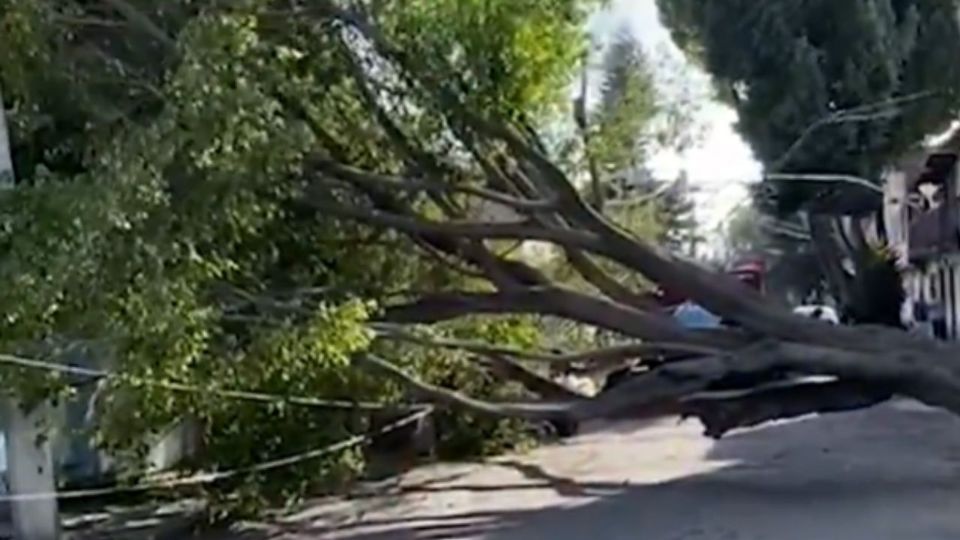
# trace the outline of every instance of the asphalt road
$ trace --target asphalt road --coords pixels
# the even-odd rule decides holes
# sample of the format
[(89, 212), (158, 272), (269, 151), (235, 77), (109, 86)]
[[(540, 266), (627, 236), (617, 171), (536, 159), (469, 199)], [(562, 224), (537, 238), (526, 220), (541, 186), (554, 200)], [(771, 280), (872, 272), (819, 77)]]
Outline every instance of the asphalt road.
[(667, 420), (646, 424), (593, 425), (593, 431), (563, 444), (483, 464), (445, 465), (420, 469), (395, 482), (367, 487), (367, 491), (348, 501), (317, 501), (303, 511), (270, 526), (258, 526), (230, 539), (417, 540), (481, 539), (490, 540), (591, 540), (614, 539), (673, 540), (932, 540), (960, 538), (960, 419), (910, 403), (898, 402), (859, 412), (802, 419), (734, 433), (715, 443), (700, 436), (699, 423)]

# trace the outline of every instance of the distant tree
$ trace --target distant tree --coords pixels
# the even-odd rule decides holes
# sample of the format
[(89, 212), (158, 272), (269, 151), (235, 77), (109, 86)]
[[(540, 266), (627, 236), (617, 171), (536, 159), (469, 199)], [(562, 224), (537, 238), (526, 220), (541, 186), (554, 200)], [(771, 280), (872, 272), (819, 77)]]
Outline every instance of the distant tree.
[(659, 244), (672, 251), (692, 254), (696, 245), (703, 239), (695, 213), (695, 202), (692, 197), (696, 189), (690, 182), (686, 173), (682, 172), (676, 180), (657, 179), (646, 167), (636, 167), (610, 179), (607, 186), (605, 212), (617, 219), (632, 212), (645, 211), (652, 214), (658, 226), (655, 237)]
[(655, 179), (646, 166), (651, 153), (658, 148), (681, 148), (690, 137), (693, 125), (689, 111), (684, 111), (658, 88), (654, 72), (655, 66), (629, 29), (624, 27), (616, 35), (605, 51), (602, 61), (603, 71), (599, 102), (590, 115), (587, 152), (595, 167), (593, 172), (602, 192), (592, 195), (602, 200), (605, 213), (628, 228), (639, 223), (649, 226), (652, 219), (657, 225), (653, 238), (672, 250), (686, 249), (698, 239), (690, 184), (685, 175), (675, 180)]
[(653, 120), (662, 110), (651, 66), (646, 54), (629, 30), (622, 28), (609, 45), (603, 57), (603, 78), (599, 103), (593, 112), (590, 127), (592, 132), (590, 153), (604, 175), (612, 175), (644, 164), (648, 157), (647, 151), (652, 137)]

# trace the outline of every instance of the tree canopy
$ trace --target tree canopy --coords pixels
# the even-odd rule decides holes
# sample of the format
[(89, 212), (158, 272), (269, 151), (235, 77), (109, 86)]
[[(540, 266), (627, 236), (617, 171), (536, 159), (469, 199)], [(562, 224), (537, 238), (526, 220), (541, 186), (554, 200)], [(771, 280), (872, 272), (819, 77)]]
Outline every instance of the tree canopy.
[[(359, 197), (332, 185), (331, 165), (348, 177), (357, 166), (381, 174), (365, 180), (366, 195), (389, 207), (472, 213), (475, 207), (455, 192), (430, 200), (415, 186), (395, 194), (395, 175), (450, 178), (453, 184), (468, 183), (480, 172), (462, 167), (470, 150), (455, 139), (459, 129), (428, 92), (451, 94), (473, 110), (533, 122), (559, 111), (585, 41), (582, 23), (592, 2), (455, 2), (371, 3), (361, 12), (345, 12), (334, 2), (309, 7), (260, 2), (200, 6), (193, 2), (39, 2), (10, 0), (0, 5), (0, 82), (11, 133), (17, 188), (3, 195), (2, 263), (4, 316), (0, 336), (5, 352), (62, 361), (81, 351), (90, 361), (115, 371), (100, 399), (100, 444), (124, 455), (138, 468), (145, 436), (190, 413), (206, 425), (210, 466), (237, 465), (317, 446), (362, 427), (365, 417), (352, 409), (327, 411), (234, 402), (216, 397), (224, 387), (389, 404), (406, 396), (394, 383), (350, 368), (351, 354), (371, 347), (391, 351), (390, 359), (428, 380), (488, 395), (517, 396), (517, 388), (495, 384), (467, 354), (375, 338), (367, 323), (385, 305), (429, 288), (482, 290), (486, 285), (451, 262), (451, 243), (409, 238), (346, 221), (303, 199), (308, 190), (320, 202), (338, 207)], [(435, 336), (490, 340), (530, 348), (539, 339), (531, 318), (446, 324)], [(508, 423), (460, 417), (450, 421), (472, 426), (471, 441), (447, 441), (454, 447), (496, 445)], [(23, 397), (40, 396), (73, 381), (6, 369)], [(318, 483), (357, 467), (359, 456), (347, 452), (311, 468)], [(414, 81), (395, 68), (401, 60), (423, 62), (433, 81)], [(361, 27), (392, 43), (392, 58), (372, 54)], [(210, 392), (185, 393), (138, 382), (157, 379), (197, 385)], [(302, 488), (288, 477), (276, 483), (285, 490)]]
[[(956, 22), (956, 3), (950, 0), (889, 0), (752, 2), (745, 0), (657, 0), (664, 20), (679, 46), (711, 74), (722, 97), (735, 108), (739, 116), (739, 129), (770, 173), (826, 173), (855, 175), (877, 181), (880, 170), (928, 135), (942, 131), (957, 115), (960, 69), (953, 60), (960, 51), (960, 30)], [(877, 208), (878, 200), (863, 193), (844, 200), (833, 191), (858, 191), (848, 184), (789, 181), (778, 182), (775, 193), (779, 210), (786, 212), (801, 209), (831, 213), (859, 213)]]

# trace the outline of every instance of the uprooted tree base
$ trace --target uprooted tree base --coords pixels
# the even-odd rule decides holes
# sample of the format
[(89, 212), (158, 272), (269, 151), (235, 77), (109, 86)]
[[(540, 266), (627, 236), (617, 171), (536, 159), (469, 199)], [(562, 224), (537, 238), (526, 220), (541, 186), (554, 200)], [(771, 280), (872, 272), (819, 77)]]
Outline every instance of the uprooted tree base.
[[(536, 314), (562, 318), (620, 334), (629, 344), (611, 349), (552, 355), (505, 350), (490, 344), (458, 344), (482, 356), (495, 374), (520, 381), (543, 401), (493, 404), (422, 383), (383, 359), (367, 356), (357, 358), (357, 364), (397, 378), (431, 401), (480, 413), (540, 421), (580, 421), (591, 418), (675, 414), (700, 418), (709, 436), (719, 436), (730, 429), (815, 412), (840, 411), (872, 406), (897, 394), (960, 414), (960, 347), (936, 342), (890, 328), (832, 326), (792, 314), (729, 277), (713, 273), (630, 236), (584, 201), (565, 174), (548, 157), (534, 130), (524, 124), (481, 117), (468, 109), (452, 85), (431, 79), (430, 70), (395, 47), (363, 16), (330, 5), (323, 15), (341, 23), (344, 53), (354, 61), (353, 78), (368, 100), (366, 104), (405, 165), (396, 171), (376, 171), (354, 168), (340, 148), (328, 147), (310, 167), (311, 179), (302, 202), (312, 209), (407, 235), (426, 253), (485, 277), (492, 292), (443, 291), (387, 307), (379, 322), (393, 329), (480, 314)], [(597, 361), (612, 365), (651, 356), (665, 359), (596, 398), (584, 398), (524, 367), (525, 362)], [(443, 159), (404, 136), (380, 95), (392, 92), (419, 96), (445, 118), (449, 130), (470, 159), (468, 164)], [(612, 261), (660, 285), (687, 295), (713, 312), (739, 324), (739, 328), (705, 331), (682, 328), (641, 294), (606, 273), (597, 261)], [(592, 293), (577, 292), (552, 281), (532, 265), (496, 252), (491, 240), (533, 240), (552, 243), (565, 253), (570, 264), (594, 288)], [(385, 81), (361, 67), (359, 58), (371, 52), (402, 77)], [(480, 220), (474, 202), (497, 208), (514, 217), (508, 220)], [(790, 382), (793, 377), (830, 377), (829, 382)], [(400, 332), (384, 332), (381, 339), (400, 339)], [(361, 56), (356, 47), (361, 41), (369, 47)], [(732, 395), (715, 394), (719, 390), (739, 390)]]

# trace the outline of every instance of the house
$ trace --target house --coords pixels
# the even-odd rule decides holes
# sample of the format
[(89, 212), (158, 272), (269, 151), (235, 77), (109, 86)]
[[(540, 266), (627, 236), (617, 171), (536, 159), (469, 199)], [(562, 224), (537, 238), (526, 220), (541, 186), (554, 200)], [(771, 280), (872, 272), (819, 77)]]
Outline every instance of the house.
[(929, 318), (933, 323), (935, 334), (942, 339), (960, 340), (960, 200), (960, 185), (958, 181), (958, 156), (960, 152), (960, 130), (955, 130), (944, 141), (932, 148), (925, 148), (903, 158), (885, 175), (883, 225), (888, 245), (897, 253), (903, 272), (904, 285), (909, 299), (915, 304), (931, 307)]

